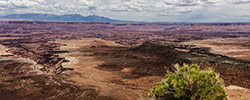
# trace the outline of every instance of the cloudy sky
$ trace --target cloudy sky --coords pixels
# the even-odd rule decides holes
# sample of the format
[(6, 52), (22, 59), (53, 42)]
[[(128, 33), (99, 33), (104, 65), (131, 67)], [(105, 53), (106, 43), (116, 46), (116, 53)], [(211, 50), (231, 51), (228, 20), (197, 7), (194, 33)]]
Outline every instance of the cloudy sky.
[(103, 16), (115, 19), (136, 21), (157, 22), (219, 22), (250, 22), (250, 0), (0, 0), (0, 15), (14, 14), (31, 13), (55, 14), (59, 15), (66, 14), (80, 14), (84, 16), (91, 15), (96, 15)]

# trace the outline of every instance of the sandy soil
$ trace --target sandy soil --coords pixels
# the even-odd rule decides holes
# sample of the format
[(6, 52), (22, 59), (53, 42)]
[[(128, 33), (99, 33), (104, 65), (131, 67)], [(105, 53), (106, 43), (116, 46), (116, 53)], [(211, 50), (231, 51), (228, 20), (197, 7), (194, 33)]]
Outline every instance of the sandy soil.
[(203, 40), (198, 40), (186, 42), (183, 42), (183, 44), (188, 45), (196, 45), (198, 47), (211, 47), (211, 51), (212, 53), (221, 54), (234, 58), (242, 59), (246, 60), (250, 60), (250, 38), (248, 37), (242, 37), (238, 38), (218, 38)]
[(87, 48), (95, 46), (107, 45), (110, 46), (122, 46), (111, 42), (98, 39), (92, 39), (94, 38), (91, 39), (76, 40), (64, 41), (55, 41), (60, 43), (67, 44), (67, 46), (63, 46), (59, 49), (63, 50), (67, 50), (71, 53), (60, 54), (60, 56), (65, 57), (72, 62), (63, 64), (64, 67), (67, 67), (74, 68), (74, 71), (64, 73), (65, 77), (67, 75), (66, 80), (75, 82), (74, 83), (74, 84), (81, 85), (91, 85), (97, 87), (99, 91), (99, 95), (106, 97), (111, 97), (112, 99), (127, 100), (136, 100), (142, 98), (141, 93), (142, 95), (141, 91), (129, 89), (122, 85), (115, 84), (108, 81), (115, 79), (119, 79), (120, 77), (114, 73), (107, 71), (101, 70), (96, 67), (105, 62), (98, 60), (91, 56), (89, 52), (86, 52)]
[(250, 90), (248, 89), (247, 89), (240, 87), (232, 85), (227, 87), (226, 88), (227, 92), (229, 96), (229, 100), (250, 100), (250, 96), (249, 93), (250, 95)]
[(11, 53), (5, 52), (9, 49), (7, 48), (2, 45), (0, 45), (0, 55), (11, 55)]

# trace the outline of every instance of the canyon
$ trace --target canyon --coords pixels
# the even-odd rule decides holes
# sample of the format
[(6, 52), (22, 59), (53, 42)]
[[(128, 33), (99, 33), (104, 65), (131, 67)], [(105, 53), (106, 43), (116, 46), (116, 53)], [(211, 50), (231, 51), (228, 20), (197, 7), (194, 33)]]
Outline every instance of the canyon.
[(245, 94), (249, 93), (250, 84), (250, 76), (249, 72), (250, 68), (250, 23), (138, 23), (132, 22), (128, 23), (118, 22), (114, 23), (104, 22), (47, 22), (25, 21), (5, 21), (0, 21), (0, 66), (0, 71), (1, 77), (0, 86), (0, 90), (5, 92), (0, 92), (0, 99), (8, 100), (15, 99), (32, 99), (36, 98), (47, 99), (76, 99), (83, 100), (87, 99), (112, 100), (131, 100), (146, 99), (148, 90), (152, 88), (156, 82), (160, 81), (167, 71), (175, 71), (173, 64), (190, 64), (194, 63), (199, 65), (203, 68), (210, 67), (219, 74), (224, 80), (226, 86), (237, 85), (245, 89), (228, 89), (229, 97), (236, 99), (249, 98), (248, 95), (239, 95), (231, 91), (244, 91)]

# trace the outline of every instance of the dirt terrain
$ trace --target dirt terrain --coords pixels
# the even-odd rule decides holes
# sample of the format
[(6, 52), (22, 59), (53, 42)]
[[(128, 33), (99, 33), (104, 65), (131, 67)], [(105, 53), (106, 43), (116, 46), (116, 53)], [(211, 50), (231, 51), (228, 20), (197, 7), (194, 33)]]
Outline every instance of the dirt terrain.
[(245, 88), (240, 87), (232, 85), (227, 87), (226, 88), (227, 92), (229, 96), (229, 100), (249, 100), (250, 96), (250, 94), (249, 96), (250, 90)]
[(248, 98), (250, 83), (249, 39), (250, 33), (250, 23), (218, 23), (204, 24), (182, 23), (83, 23), (61, 22), (43, 22), (21, 21), (14, 21), (1, 21), (0, 26), (0, 76), (0, 90), (5, 92), (0, 92), (0, 99), (8, 100), (17, 99), (26, 99), (31, 100), (35, 98), (48, 99), (78, 99), (83, 100), (88, 99), (110, 100), (114, 99), (123, 100), (131, 100), (146, 99), (148, 91), (156, 82), (160, 81), (167, 71), (174, 71), (173, 65), (177, 63), (182, 64), (184, 63), (189, 64), (194, 63), (199, 65), (203, 68), (210, 67), (220, 74), (225, 81), (226, 86), (234, 85), (246, 88), (247, 89), (228, 89), (229, 96), (232, 100)]
[(250, 62), (250, 38), (248, 37), (242, 37), (238, 38), (218, 38), (202, 40), (197, 40), (193, 41), (183, 42), (184, 45), (196, 45), (196, 47), (207, 47), (211, 48), (210, 52), (217, 54), (220, 54), (225, 55), (229, 57), (241, 59), (245, 60), (249, 60)]
[[(224, 78), (226, 82), (226, 86), (233, 85), (239, 83), (246, 85), (240, 85), (244, 87), (249, 87), (248, 81), (250, 81), (246, 78), (245, 83), (241, 83), (245, 81), (235, 79), (238, 78), (243, 79), (243, 77), (237, 74), (229, 74), (219, 70), (219, 69), (224, 68), (224, 64), (230, 66), (227, 62), (235, 63), (239, 61), (234, 60), (219, 58), (212, 57), (208, 59), (204, 57), (198, 55), (186, 54), (186, 56), (182, 56), (182, 53), (170, 48), (165, 48), (164, 46), (160, 46), (152, 44), (145, 44), (141, 46), (137, 47), (129, 47), (116, 44), (112, 42), (100, 40), (101, 39), (88, 38), (90, 39), (77, 40), (55, 41), (58, 43), (62, 43), (65, 45), (61, 47), (60, 46), (60, 50), (68, 50), (69, 53), (60, 54), (61, 57), (65, 57), (67, 59), (72, 59), (72, 62), (66, 63), (64, 67), (70, 67), (75, 66), (73, 71), (63, 73), (62, 75), (64, 75), (66, 80), (71, 81), (75, 84), (80, 85), (92, 85), (96, 87), (100, 90), (99, 95), (116, 99), (122, 99), (116, 97), (122, 97), (122, 98), (131, 100), (144, 99), (147, 97), (147, 93), (150, 88), (157, 82), (161, 80), (167, 70), (174, 70), (172, 65), (176, 63), (199, 63), (193, 58), (203, 58), (204, 60), (200, 60), (199, 64), (204, 66), (213, 66), (213, 64), (206, 64), (207, 60), (215, 61), (219, 59), (219, 62), (225, 62), (213, 68)], [(232, 100), (237, 99), (243, 98), (247, 98), (247, 93), (250, 91), (246, 89), (242, 90), (241, 88), (230, 88), (230, 86), (227, 90)], [(164, 57), (159, 56), (155, 56), (147, 53), (161, 53)], [(246, 94), (245, 95), (238, 95), (239, 91)], [(166, 50), (171, 49), (166, 52), (162, 52), (164, 48)], [(163, 59), (167, 56), (172, 58), (170, 59)], [(248, 74), (244, 71), (244, 75)], [(233, 78), (235, 81), (231, 82)], [(192, 59), (188, 58), (192, 56)]]
[(126, 89), (126, 87), (122, 85), (112, 83), (108, 82), (110, 79), (119, 79), (120, 77), (114, 73), (97, 69), (99, 65), (103, 64), (105, 62), (101, 60), (98, 60), (94, 57), (89, 55), (93, 54), (87, 50), (90, 48), (102, 46), (116, 46), (120, 47), (122, 45), (115, 44), (114, 42), (110, 42), (98, 39), (90, 38), (89, 39), (77, 40), (61, 40), (55, 42), (60, 43), (62, 43), (67, 46), (63, 46), (59, 49), (65, 51), (69, 51), (69, 53), (60, 54), (60, 56), (70, 60), (69, 64), (66, 63), (63, 67), (67, 68), (69, 67), (74, 68), (74, 70), (69, 72), (66, 72), (62, 74), (65, 78), (67, 80), (72, 81), (76, 84), (81, 86), (84, 85), (92, 85), (96, 87), (98, 87), (99, 93), (99, 95), (106, 97), (113, 98), (111, 99), (128, 100), (136, 100), (140, 98), (138, 97), (142, 97), (141, 95), (141, 91), (129, 89)]
[(51, 75), (41, 74), (37, 74), (37, 72), (32, 71), (32, 70), (29, 63), (27, 63), (17, 60), (1, 60), (0, 63), (0, 70), (1, 68), (0, 75), (0, 92), (0, 99), (3, 100), (12, 100), (16, 99), (23, 100), (32, 100), (36, 99), (41, 100), (47, 99), (45, 100), (52, 100), (73, 99), (75, 100), (80, 99), (94, 99), (98, 96), (98, 91), (94, 88), (96, 87), (88, 86), (78, 86), (64, 82), (62, 78)]
[[(98, 95), (98, 91), (95, 88), (97, 87), (87, 86), (78, 86), (65, 82), (60, 76), (56, 76), (42, 72), (42, 71), (36, 68), (37, 64), (33, 61), (29, 59), (24, 58), (10, 57), (0, 57), (0, 100), (32, 100), (36, 99), (41, 100), (47, 99), (45, 100), (66, 99), (96, 99), (97, 95)], [(1, 53), (3, 56), (3, 53), (8, 54), (3, 46), (1, 46), (0, 49), (2, 53)]]

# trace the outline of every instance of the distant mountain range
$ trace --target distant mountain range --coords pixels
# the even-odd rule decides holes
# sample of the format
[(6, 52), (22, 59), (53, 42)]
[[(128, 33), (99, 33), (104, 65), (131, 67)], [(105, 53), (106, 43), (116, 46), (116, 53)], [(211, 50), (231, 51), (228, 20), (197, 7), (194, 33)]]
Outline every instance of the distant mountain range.
[(94, 15), (87, 16), (83, 16), (78, 14), (73, 14), (61, 15), (45, 14), (9, 14), (11, 15), (1, 16), (0, 17), (0, 18), (5, 19), (25, 19), (37, 21), (50, 21), (67, 22), (130, 22), (128, 21), (116, 20), (105, 17)]

